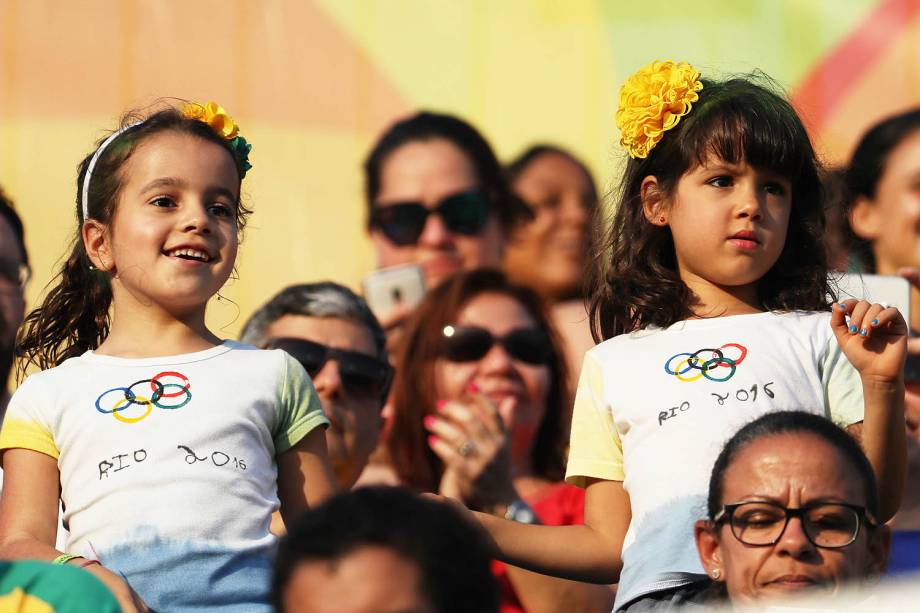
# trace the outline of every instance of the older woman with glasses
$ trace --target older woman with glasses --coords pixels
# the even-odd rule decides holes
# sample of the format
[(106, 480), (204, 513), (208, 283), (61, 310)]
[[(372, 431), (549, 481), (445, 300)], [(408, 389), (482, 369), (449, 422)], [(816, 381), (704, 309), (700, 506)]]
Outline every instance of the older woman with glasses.
[[(563, 482), (564, 451), (568, 430), (563, 406), (566, 402), (564, 367), (541, 303), (532, 290), (510, 284), (500, 272), (487, 269), (457, 274), (429, 293), (406, 325), (401, 356), (397, 364), (392, 396), (393, 418), (387, 441), (388, 460), (399, 482), (419, 491), (433, 492), (459, 500), (471, 508), (520, 522), (563, 525), (583, 523), (584, 492)], [(502, 591), (502, 611), (610, 611), (613, 595), (610, 588), (556, 579), (496, 563), (494, 568)]]
[(878, 492), (872, 469), (856, 441), (828, 420), (803, 412), (770, 413), (741, 428), (725, 445), (714, 466), (710, 482), (707, 520), (698, 521), (694, 531), (702, 564), (715, 584), (714, 591), (727, 594), (733, 604), (750, 605), (765, 599), (793, 596), (805, 590), (822, 590), (832, 596), (848, 583), (859, 583), (883, 573), (889, 546), (889, 528), (878, 524)]

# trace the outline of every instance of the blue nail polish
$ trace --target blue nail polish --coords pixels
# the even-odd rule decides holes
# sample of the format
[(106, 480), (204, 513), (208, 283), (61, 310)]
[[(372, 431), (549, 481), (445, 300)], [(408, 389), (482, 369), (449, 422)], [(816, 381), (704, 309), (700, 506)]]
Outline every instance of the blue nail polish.
[(879, 320), (875, 319), (872, 322), (873, 327), (878, 325), (878, 321)]
[(838, 303), (838, 305), (841, 310), (845, 310), (846, 307), (844, 303)]
[(849, 331), (852, 333), (853, 333), (857, 332), (858, 328), (856, 327), (858, 326), (852, 325), (849, 327)]
[(865, 336), (867, 335), (868, 330), (865, 328), (864, 328), (860, 331), (860, 335)]

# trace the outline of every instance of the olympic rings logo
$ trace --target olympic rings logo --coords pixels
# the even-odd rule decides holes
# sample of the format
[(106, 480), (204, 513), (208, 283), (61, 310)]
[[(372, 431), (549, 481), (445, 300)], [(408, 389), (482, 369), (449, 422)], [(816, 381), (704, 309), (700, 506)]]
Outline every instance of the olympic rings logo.
[[(737, 343), (728, 343), (718, 348), (704, 348), (691, 353), (679, 353), (672, 356), (665, 362), (664, 369), (667, 374), (675, 376), (680, 380), (686, 382), (692, 382), (704, 377), (712, 381), (719, 382), (727, 381), (735, 374), (737, 366), (741, 364), (747, 356), (747, 348)], [(733, 358), (726, 354), (731, 353)]]
[[(160, 409), (173, 410), (181, 408), (188, 404), (192, 398), (189, 379), (183, 374), (173, 371), (166, 371), (158, 374), (151, 378), (137, 381), (126, 387), (115, 387), (104, 392), (95, 400), (95, 407), (98, 412), (105, 414), (112, 414), (115, 419), (124, 423), (137, 423), (149, 416), (155, 406)], [(129, 416), (127, 412), (134, 406), (141, 407), (141, 413)], [(148, 393), (145, 384), (150, 384)], [(145, 386), (136, 390), (140, 386)]]

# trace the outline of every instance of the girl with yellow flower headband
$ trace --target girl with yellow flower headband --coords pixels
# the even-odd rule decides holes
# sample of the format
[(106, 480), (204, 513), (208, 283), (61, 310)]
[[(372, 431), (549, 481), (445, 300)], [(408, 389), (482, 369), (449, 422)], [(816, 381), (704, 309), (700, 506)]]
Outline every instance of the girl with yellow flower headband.
[(479, 515), (504, 561), (544, 573), (592, 582), (619, 583), (615, 610), (644, 611), (704, 602), (724, 573), (705, 574), (694, 545), (694, 522), (705, 516), (709, 474), (719, 449), (739, 427), (768, 412), (799, 409), (825, 416), (859, 437), (880, 483), (883, 522), (897, 510), (903, 485), (905, 455), (902, 368), (906, 351), (906, 325), (896, 309), (850, 300), (832, 304), (821, 237), (824, 226), (819, 168), (807, 132), (789, 102), (756, 76), (710, 81), (687, 63), (655, 62), (631, 76), (621, 90), (617, 122), (629, 158), (622, 181), (619, 202), (598, 263), (591, 304), (593, 334), (600, 343), (586, 354), (575, 402), (566, 480), (587, 488), (584, 526), (529, 526)]
[[(79, 166), (76, 212), (77, 226), (71, 251), (42, 304), (28, 316), (16, 348), (26, 364), (43, 370), (26, 378), (11, 400), (0, 433), (4, 478), (0, 515), (0, 558), (34, 558), (85, 568), (113, 590), (124, 611), (270, 611), (269, 584), (275, 537), (269, 532), (270, 516), (279, 506), (283, 517), (293, 518), (334, 490), (322, 426), (328, 424), (309, 378), (301, 365), (281, 350), (265, 351), (218, 338), (205, 324), (205, 309), (233, 272), (240, 234), (250, 211), (240, 203), (241, 182), (249, 167), (250, 148), (229, 115), (216, 103), (162, 109), (143, 119), (125, 121), (122, 128), (101, 141)], [(54, 548), (60, 497), (69, 533), (65, 552)]]

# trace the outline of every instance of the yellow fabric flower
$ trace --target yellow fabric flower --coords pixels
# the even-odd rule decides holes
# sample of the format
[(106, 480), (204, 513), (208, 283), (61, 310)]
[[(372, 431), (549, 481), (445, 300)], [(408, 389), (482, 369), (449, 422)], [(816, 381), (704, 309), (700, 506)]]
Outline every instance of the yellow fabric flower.
[(663, 136), (664, 132), (676, 126), (679, 120), (691, 110), (692, 104), (700, 98), (697, 92), (703, 89), (700, 73), (687, 62), (655, 61), (633, 74), (624, 84), (620, 91), (619, 109), (616, 114), (616, 124), (621, 132), (621, 144), (632, 158), (646, 158), (650, 152)]
[(219, 134), (225, 139), (230, 140), (237, 136), (239, 129), (233, 120), (220, 105), (214, 102), (209, 102), (203, 105), (198, 103), (185, 104), (182, 110), (183, 114), (191, 119), (196, 119), (208, 124)]

